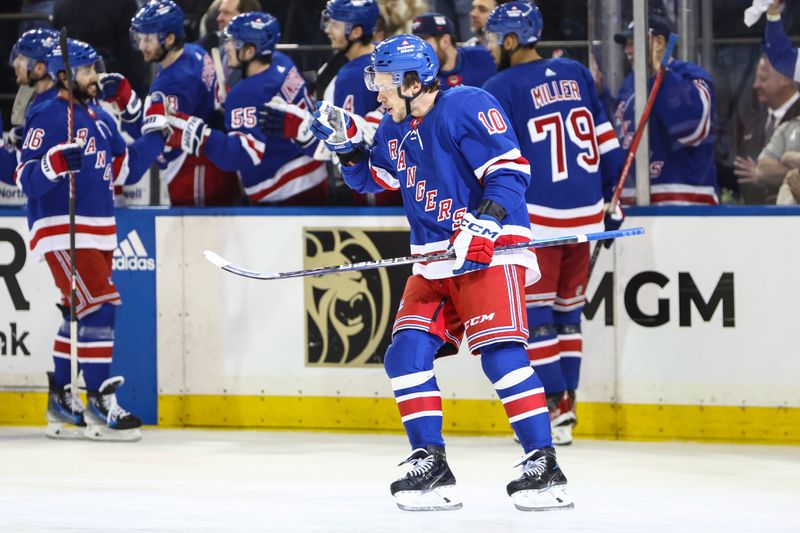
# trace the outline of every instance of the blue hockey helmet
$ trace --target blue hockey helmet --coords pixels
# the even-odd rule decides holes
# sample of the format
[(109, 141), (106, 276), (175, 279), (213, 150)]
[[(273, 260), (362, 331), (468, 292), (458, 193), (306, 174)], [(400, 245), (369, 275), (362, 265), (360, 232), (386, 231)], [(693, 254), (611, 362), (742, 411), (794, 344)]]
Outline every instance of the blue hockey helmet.
[(231, 20), (224, 30), (225, 39), (231, 40), (237, 50), (248, 43), (256, 48), (257, 55), (263, 55), (272, 53), (281, 37), (280, 26), (278, 20), (270, 14), (263, 12), (246, 12), (238, 15)]
[[(74, 79), (78, 68), (84, 67), (93, 66), (98, 73), (104, 71), (102, 59), (91, 45), (85, 42), (68, 38), (67, 45), (68, 58), (73, 79)], [(57, 73), (65, 70), (65, 66), (64, 57), (60, 45), (52, 49), (46, 60), (47, 64), (48, 72), (54, 80), (58, 79)]]
[(488, 41), (495, 40), (500, 47), (504, 38), (510, 34), (515, 34), (520, 45), (531, 45), (539, 42), (543, 27), (543, 20), (540, 10), (533, 2), (523, 1), (515, 1), (499, 5), (494, 9), (487, 20), (485, 31)]
[(321, 19), (320, 26), (324, 31), (330, 20), (344, 22), (345, 35), (349, 36), (353, 28), (357, 26), (361, 26), (365, 35), (369, 35), (373, 34), (379, 15), (379, 8), (376, 0), (329, 0), (321, 14)]
[(59, 42), (59, 33), (54, 30), (47, 28), (38, 28), (27, 31), (21, 35), (14, 45), (9, 58), (9, 65), (13, 67), (17, 57), (22, 57), (28, 59), (27, 69), (29, 71), (39, 62), (45, 63), (48, 55)]
[(150, 0), (138, 10), (131, 20), (130, 36), (135, 49), (139, 44), (139, 35), (154, 34), (158, 36), (159, 43), (163, 46), (167, 35), (172, 33), (178, 38), (184, 38), (184, 15), (182, 10), (173, 0)]
[(417, 36), (408, 34), (403, 34), (389, 38), (380, 43), (372, 53), (370, 58), (371, 64), (365, 68), (365, 82), (369, 90), (378, 91), (388, 89), (378, 85), (375, 80), (376, 73), (392, 73), (392, 86), (398, 87), (402, 85), (404, 74), (412, 71), (417, 73), (423, 86), (436, 82), (439, 65), (439, 61), (435, 51), (429, 43)]

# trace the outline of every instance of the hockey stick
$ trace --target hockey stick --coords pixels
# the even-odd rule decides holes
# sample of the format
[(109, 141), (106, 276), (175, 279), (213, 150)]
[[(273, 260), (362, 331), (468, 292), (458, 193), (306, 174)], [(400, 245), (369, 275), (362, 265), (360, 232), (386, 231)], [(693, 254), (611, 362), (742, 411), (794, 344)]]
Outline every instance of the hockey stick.
[(14, 126), (21, 126), (24, 124), (26, 111), (33, 97), (34, 89), (28, 85), (20, 85), (14, 100), (10, 117), (11, 124)]
[[(676, 33), (671, 33), (668, 40), (663, 58), (649, 95), (641, 117), (637, 126), (634, 138), (628, 150), (623, 168), (621, 172), (610, 203), (606, 213), (613, 213), (619, 204), (623, 188), (634, 160), (637, 149), (643, 133), (644, 127), (648, 120), (663, 79), (664, 74), (667, 69), (670, 58), (678, 37)], [(594, 247), (590, 261), (589, 268), (589, 278), (590, 278), (600, 254), (602, 243), (598, 242)]]
[[(266, 280), (283, 279), (310, 276), (315, 276), (354, 271), (365, 270), (426, 262), (431, 262), (452, 259), (456, 256), (453, 249), (421, 255), (385, 259), (357, 263), (278, 273), (274, 272), (263, 272), (248, 270), (233, 264), (208, 249), (203, 253), (207, 260), (224, 270), (237, 275), (253, 279)], [(627, 229), (537, 240), (513, 244), (496, 248), (494, 254), (503, 254), (522, 249), (550, 247), (585, 242), (604, 240), (644, 234), (644, 228), (639, 227)]]
[[(76, 282), (76, 228), (75, 223), (76, 219), (75, 196), (75, 172), (69, 172), (69, 240), (70, 262), (70, 370), (72, 393), (75, 394), (78, 389), (78, 327), (76, 307), (77, 303)], [(72, 143), (74, 139), (74, 102), (72, 84), (72, 73), (69, 58), (66, 27), (61, 28), (59, 42), (64, 63), (66, 83), (68, 95), (68, 109), (67, 116), (68, 142)]]
[(216, 88), (217, 96), (220, 106), (224, 104), (227, 97), (227, 84), (225, 78), (222, 60), (219, 48), (213, 47), (210, 53), (214, 67), (217, 80), (217, 86)]

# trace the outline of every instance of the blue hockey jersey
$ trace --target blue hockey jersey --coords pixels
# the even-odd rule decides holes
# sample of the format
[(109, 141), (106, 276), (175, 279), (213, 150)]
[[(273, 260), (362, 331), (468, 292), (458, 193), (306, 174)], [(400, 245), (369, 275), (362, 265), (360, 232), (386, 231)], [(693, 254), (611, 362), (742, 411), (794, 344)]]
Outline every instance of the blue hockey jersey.
[(765, 31), (764, 48), (770, 62), (775, 69), (785, 76), (793, 79), (800, 82), (800, 67), (798, 49), (794, 47), (786, 33), (781, 20), (770, 20), (768, 18)]
[(537, 239), (603, 231), (603, 203), (610, 199), (624, 159), (619, 143), (596, 92), (595, 84), (588, 69), (572, 59), (560, 58), (538, 60), (517, 65), (502, 71), (487, 81), (483, 88), (495, 96), (510, 118), (517, 133), (522, 154), (531, 163), (531, 184), (526, 193), (526, 200), (533, 233)]
[[(655, 205), (713, 205), (718, 203), (715, 157), (715, 135), (713, 122), (714, 102), (714, 86), (710, 74), (695, 64), (672, 59), (664, 76), (662, 84), (653, 106), (649, 120), (651, 203)], [(636, 128), (633, 79), (625, 81), (620, 91), (613, 120), (623, 148), (627, 150), (632, 142)], [(635, 195), (635, 174), (632, 170), (622, 196), (626, 203), (631, 203)], [(648, 91), (652, 86), (654, 78), (648, 81)]]
[(444, 90), (461, 85), (480, 87), (491, 77), (496, 73), (496, 67), (491, 53), (485, 47), (470, 46), (457, 48), (456, 66), (450, 71), (439, 71), (440, 87)]
[[(508, 214), (502, 221), (503, 227), (497, 245), (531, 240), (531, 232), (524, 200), (524, 193), (530, 181), (530, 167), (521, 154), (512, 128), (499, 103), (489, 94), (481, 89), (463, 86), (440, 93), (430, 111), (422, 118), (408, 117), (398, 125), (387, 114), (376, 131), (374, 144), (367, 157), (352, 167), (341, 167), (345, 182), (356, 191), (364, 193), (399, 189), (410, 226), (411, 254), (422, 254), (445, 250), (449, 244), (449, 239), (465, 214), (474, 211), (482, 199), (492, 200), (503, 206)], [(540, 276), (535, 256), (529, 249), (515, 253), (495, 255), (491, 265), (516, 264), (528, 268), (528, 283), (534, 283)], [(453, 260), (414, 265), (413, 272), (429, 279), (452, 277)]]
[(274, 202), (284, 200), (313, 187), (327, 179), (327, 172), (323, 162), (313, 160), (306, 152), (291, 141), (282, 137), (267, 137), (257, 125), (257, 114), (263, 103), (268, 102), (275, 96), (306, 109), (313, 109), (305, 81), (290, 58), (275, 51), (269, 68), (261, 73), (243, 79), (234, 86), (228, 96), (226, 103), (225, 124), (228, 134), (213, 129), (204, 146), (204, 153), (213, 163), (224, 170), (238, 171), (246, 193), (252, 202)]

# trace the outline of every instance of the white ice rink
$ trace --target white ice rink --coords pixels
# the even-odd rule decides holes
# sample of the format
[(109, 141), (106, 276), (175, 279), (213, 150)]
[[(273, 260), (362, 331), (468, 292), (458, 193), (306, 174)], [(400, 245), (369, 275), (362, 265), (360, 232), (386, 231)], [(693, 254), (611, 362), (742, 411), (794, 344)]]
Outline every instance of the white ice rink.
[(511, 467), (520, 452), (510, 438), (449, 437), (447, 458), (457, 478), (464, 505), (463, 510), (435, 513), (409, 513), (397, 509), (387, 487), (403, 470), (394, 467), (409, 451), (404, 436), (285, 432), (170, 430), (148, 429), (139, 443), (66, 442), (45, 439), (41, 428), (0, 428), (0, 531), (209, 531), (460, 532), (541, 532), (558, 531), (653, 532), (657, 531), (754, 532), (800, 531), (800, 447), (618, 442), (584, 440), (557, 451), (576, 505), (573, 511), (526, 513), (515, 510), (505, 492), (505, 484), (516, 475)]

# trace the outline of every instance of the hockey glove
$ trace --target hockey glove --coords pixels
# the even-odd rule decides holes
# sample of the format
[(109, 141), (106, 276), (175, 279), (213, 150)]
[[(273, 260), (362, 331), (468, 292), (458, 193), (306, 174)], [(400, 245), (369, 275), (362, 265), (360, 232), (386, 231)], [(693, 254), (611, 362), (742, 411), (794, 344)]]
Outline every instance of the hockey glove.
[[(614, 211), (610, 211), (610, 205), (607, 206), (604, 217), (605, 231), (611, 231), (618, 230), (621, 226), (624, 219), (624, 213), (618, 203)], [(610, 248), (614, 241), (614, 239), (609, 239), (602, 242), (606, 249)]]
[(329, 150), (341, 156), (359, 150), (363, 142), (363, 132), (345, 111), (326, 102), (322, 101), (317, 103), (318, 110), (313, 114), (314, 118), (310, 127), (312, 133), (317, 139), (322, 140)]
[(80, 170), (83, 156), (83, 148), (82, 143), (76, 142), (58, 144), (58, 145), (51, 147), (41, 160), (41, 168), (46, 177), (51, 181), (56, 181), (62, 178), (70, 172), (74, 172)]
[(168, 116), (168, 112), (166, 99), (163, 93), (156, 91), (149, 95), (145, 101), (145, 110), (141, 128), (141, 134), (145, 135), (152, 132), (159, 132), (166, 138), (170, 137), (172, 130), (169, 125)]
[(281, 136), (292, 140), (301, 146), (306, 147), (315, 139), (310, 129), (312, 118), (311, 114), (305, 109), (293, 104), (289, 104), (277, 95), (269, 102), (264, 104), (259, 111), (258, 125), (266, 136)]
[(7, 139), (10, 148), (17, 150), (22, 150), (23, 136), (24, 131), (22, 126), (14, 126), (9, 130)]
[(137, 120), (142, 109), (141, 101), (131, 86), (127, 78), (121, 74), (115, 73), (107, 73), (100, 76), (98, 81), (101, 91), (101, 97), (106, 101), (114, 104), (120, 113), (120, 119), (125, 122), (133, 122)]
[(499, 220), (486, 213), (475, 215), (467, 212), (462, 219), (459, 227), (450, 238), (450, 248), (454, 249), (456, 257), (452, 273), (456, 275), (486, 268), (490, 265), (494, 252), (494, 244), (501, 232), (501, 226)]
[(172, 134), (167, 143), (170, 146), (179, 148), (184, 152), (188, 153), (195, 156), (199, 156), (202, 150), (203, 146), (211, 131), (202, 119), (179, 112), (168, 115), (168, 123), (172, 128)]

